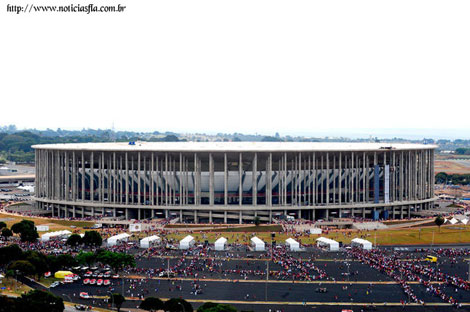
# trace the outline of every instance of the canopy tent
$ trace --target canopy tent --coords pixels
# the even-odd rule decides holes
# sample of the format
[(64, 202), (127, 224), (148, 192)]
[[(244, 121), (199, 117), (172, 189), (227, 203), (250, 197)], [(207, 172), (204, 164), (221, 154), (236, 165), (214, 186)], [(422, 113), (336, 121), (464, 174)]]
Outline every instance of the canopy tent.
[(161, 238), (159, 236), (155, 235), (147, 237), (146, 237), (140, 240), (140, 247), (143, 248), (148, 248), (152, 246), (161, 242)]
[(351, 240), (351, 246), (354, 247), (359, 247), (365, 250), (371, 250), (372, 248), (372, 244), (370, 241), (363, 239), (359, 238), (355, 238)]
[(311, 228), (310, 230), (310, 234), (320, 234), (322, 233), (322, 229), (320, 228)]
[(227, 239), (223, 237), (221, 237), (215, 241), (215, 250), (221, 251), (225, 250), (226, 245), (227, 241)]
[(195, 244), (195, 242), (194, 238), (190, 235), (187, 236), (181, 240), (179, 245), (179, 249), (188, 249)]
[(456, 218), (453, 218), (449, 220), (450, 223), (454, 225), (455, 224), (459, 222)]
[(289, 238), (285, 240), (287, 246), (288, 245), (290, 249), (290, 251), (299, 251), (300, 249), (300, 243), (295, 240), (291, 238)]
[(122, 233), (108, 238), (107, 241), (108, 246), (113, 246), (118, 244), (124, 241), (128, 242), (127, 241), (130, 236), (130, 235), (126, 233)]
[(45, 242), (48, 241), (53, 238), (64, 238), (69, 236), (73, 233), (67, 230), (61, 230), (63, 231), (58, 231), (46, 233), (41, 236), (41, 241)]
[(255, 236), (256, 237), (251, 238), (251, 244), (254, 248), (255, 251), (264, 251), (265, 249), (265, 244), (262, 240)]
[(331, 239), (325, 238), (326, 237), (321, 237), (316, 239), (317, 243), (317, 246), (327, 246), (329, 249), (329, 251), (338, 251), (339, 249), (339, 243)]

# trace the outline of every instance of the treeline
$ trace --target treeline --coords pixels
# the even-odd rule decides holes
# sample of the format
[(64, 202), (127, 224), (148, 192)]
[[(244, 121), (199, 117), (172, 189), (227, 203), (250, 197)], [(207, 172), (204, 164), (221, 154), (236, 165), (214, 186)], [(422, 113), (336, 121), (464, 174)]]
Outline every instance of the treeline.
[(68, 135), (62, 136), (58, 134), (54, 136), (47, 132), (47, 134), (40, 133), (34, 133), (30, 131), (12, 132), (11, 133), (5, 132), (0, 132), (0, 162), (5, 160), (14, 161), (18, 163), (34, 163), (34, 151), (30, 146), (37, 144), (75, 143), (102, 142), (111, 142), (116, 141), (120, 142), (133, 141), (170, 142), (182, 141), (175, 135), (169, 134), (163, 137), (149, 136), (151, 137), (142, 137), (135, 133), (129, 133), (129, 136), (122, 135), (118, 136), (113, 131), (106, 131), (96, 132), (95, 134), (75, 135)]
[(458, 155), (470, 155), (470, 148), (458, 148), (455, 150), (455, 154)]
[(448, 184), (450, 183), (456, 185), (466, 185), (470, 184), (470, 174), (449, 174), (442, 172), (439, 173), (435, 175), (435, 182), (439, 184)]

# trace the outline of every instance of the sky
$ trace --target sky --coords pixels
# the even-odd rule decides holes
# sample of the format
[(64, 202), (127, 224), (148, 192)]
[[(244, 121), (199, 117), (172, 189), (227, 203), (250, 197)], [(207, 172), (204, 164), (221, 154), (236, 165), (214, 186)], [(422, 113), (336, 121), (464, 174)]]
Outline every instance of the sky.
[[(449, 133), (457, 137), (470, 137), (470, 17), (470, 1), (462, 1), (395, 1), (228, 0), (132, 0), (73, 0), (0, 0), (0, 59), (0, 125), (14, 124), (21, 128), (55, 129), (112, 128), (120, 130), (225, 133), (309, 134), (362, 133), (373, 136), (385, 131), (428, 137)], [(11, 13), (6, 10), (7, 4), (64, 5), (71, 3), (86, 5), (90, 2), (97, 5), (126, 5), (123, 13)]]

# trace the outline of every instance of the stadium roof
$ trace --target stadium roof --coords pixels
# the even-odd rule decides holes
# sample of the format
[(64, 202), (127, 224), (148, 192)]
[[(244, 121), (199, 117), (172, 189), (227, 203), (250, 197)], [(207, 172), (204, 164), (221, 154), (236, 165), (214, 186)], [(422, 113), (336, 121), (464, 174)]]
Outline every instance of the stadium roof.
[(407, 150), (436, 149), (436, 145), (415, 144), (375, 143), (317, 142), (145, 142), (137, 141), (134, 145), (128, 142), (106, 143), (79, 143), (53, 144), (33, 145), (33, 149), (71, 150), (88, 151), (150, 151), (173, 152), (267, 152), (330, 151), (373, 151), (396, 150)]

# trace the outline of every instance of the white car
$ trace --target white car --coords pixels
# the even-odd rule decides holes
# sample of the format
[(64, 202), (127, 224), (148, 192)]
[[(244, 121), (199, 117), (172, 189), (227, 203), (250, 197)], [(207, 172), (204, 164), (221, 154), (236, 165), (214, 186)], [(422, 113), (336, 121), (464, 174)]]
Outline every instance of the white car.
[(80, 292), (79, 297), (82, 299), (89, 299), (91, 298), (89, 294), (86, 292)]
[(60, 282), (57, 281), (53, 282), (50, 286), (50, 288), (54, 288), (60, 285)]

